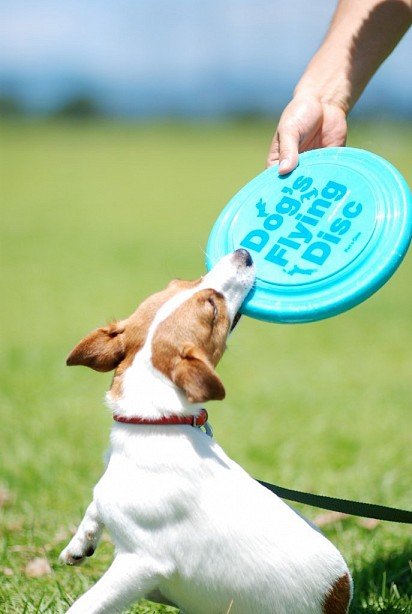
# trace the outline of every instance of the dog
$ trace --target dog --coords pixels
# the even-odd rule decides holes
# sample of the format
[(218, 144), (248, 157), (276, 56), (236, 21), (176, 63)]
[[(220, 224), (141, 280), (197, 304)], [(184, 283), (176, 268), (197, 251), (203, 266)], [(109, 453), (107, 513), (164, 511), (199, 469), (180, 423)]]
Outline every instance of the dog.
[(215, 369), (225, 349), (227, 338), (237, 318), (238, 310), (254, 283), (255, 273), (250, 254), (242, 248), (226, 256), (205, 276), (195, 281), (174, 280), (162, 291), (146, 299), (128, 319), (112, 323), (89, 334), (70, 353), (66, 364), (87, 366), (99, 371), (116, 370), (106, 400), (115, 420), (112, 428), (110, 454), (106, 471), (94, 489), (93, 499), (75, 535), (59, 557), (65, 563), (74, 566), (93, 554), (104, 526), (108, 528), (115, 545), (115, 559), (103, 577), (69, 608), (70, 614), (118, 613), (141, 598), (173, 605), (188, 614), (344, 614), (348, 609), (352, 594), (352, 580), (346, 564), (338, 550), (321, 534), (280, 499), (253, 479), (227, 455), (211, 436), (200, 427), (206, 422), (205, 401), (224, 399), (225, 388)]

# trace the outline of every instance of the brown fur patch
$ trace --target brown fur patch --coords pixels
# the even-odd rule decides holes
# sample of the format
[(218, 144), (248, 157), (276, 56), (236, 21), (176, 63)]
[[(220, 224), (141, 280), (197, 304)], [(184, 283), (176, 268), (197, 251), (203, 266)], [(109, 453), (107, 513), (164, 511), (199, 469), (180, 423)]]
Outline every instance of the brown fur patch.
[(120, 376), (131, 363), (135, 354), (139, 351), (144, 344), (149, 327), (161, 305), (181, 291), (195, 286), (200, 280), (191, 281), (175, 280), (168, 285), (166, 289), (151, 296), (143, 302), (131, 316), (123, 321), (115, 322), (91, 332), (85, 338), (80, 341), (70, 353), (66, 361), (67, 366), (81, 365), (89, 367), (98, 371), (108, 371), (116, 369), (112, 390), (115, 394), (120, 382)]
[[(152, 364), (185, 392), (189, 402), (203, 402), (207, 400), (224, 398), (225, 392), (223, 385), (214, 370), (225, 349), (225, 344), (230, 324), (224, 297), (213, 289), (206, 289), (196, 293), (181, 305), (159, 325), (154, 335), (152, 347)], [(99, 371), (115, 370), (111, 391), (112, 398), (121, 396), (122, 377), (126, 369), (131, 365), (135, 355), (143, 347), (151, 324), (161, 306), (182, 291), (193, 288), (200, 283), (201, 279), (192, 281), (174, 280), (163, 290), (147, 298), (129, 318), (95, 330), (85, 337), (72, 351), (67, 360), (67, 365), (84, 365)]]
[(224, 297), (213, 289), (205, 289), (196, 293), (176, 309), (170, 316), (160, 323), (154, 335), (152, 345), (152, 365), (184, 390), (190, 402), (203, 402), (207, 400), (224, 398), (224, 387), (214, 370), (224, 351), (230, 324)]
[(194, 346), (188, 345), (182, 352), (181, 357), (175, 368), (171, 370), (170, 378), (175, 384), (185, 392), (187, 398), (190, 403), (203, 403), (210, 400), (222, 400), (225, 396), (225, 389), (220, 379), (215, 372), (206, 355)]
[(121, 339), (121, 334), (124, 330), (120, 323), (115, 322), (105, 327), (102, 327), (92, 332), (83, 339), (70, 353), (66, 361), (67, 366), (74, 366), (78, 365), (87, 366), (101, 372), (105, 372), (114, 369), (124, 356), (124, 345)]
[(118, 365), (115, 372), (111, 388), (111, 396), (115, 398), (119, 397), (121, 393), (121, 386), (123, 373), (132, 363), (135, 355), (143, 346), (145, 342), (149, 328), (156, 314), (160, 307), (177, 294), (182, 291), (194, 287), (200, 283), (200, 279), (192, 281), (176, 280), (171, 281), (165, 289), (152, 295), (146, 299), (128, 319), (121, 323), (125, 325), (124, 336), (125, 354), (124, 358)]
[(348, 574), (347, 573), (342, 576), (334, 583), (326, 597), (323, 606), (323, 614), (346, 614), (351, 600), (351, 582)]

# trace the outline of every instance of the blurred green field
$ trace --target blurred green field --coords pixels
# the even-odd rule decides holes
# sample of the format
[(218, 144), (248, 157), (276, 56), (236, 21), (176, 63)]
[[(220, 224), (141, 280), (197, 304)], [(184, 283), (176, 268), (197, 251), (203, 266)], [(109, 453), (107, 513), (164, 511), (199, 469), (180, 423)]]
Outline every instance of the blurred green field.
[[(1, 248), (0, 493), (0, 613), (63, 612), (69, 603), (106, 570), (113, 552), (107, 539), (82, 568), (61, 568), (56, 559), (89, 502), (91, 490), (100, 475), (111, 419), (101, 400), (111, 378), (85, 369), (66, 369), (66, 354), (86, 332), (114, 317), (126, 317), (144, 297), (166, 284), (172, 277), (195, 278), (205, 269), (203, 251), (211, 225), (224, 204), (245, 182), (262, 169), (273, 128), (269, 123), (185, 124), (142, 126), (127, 123), (19, 123), (1, 124)], [(374, 297), (346, 314), (319, 323), (300, 325), (271, 325), (243, 318), (219, 369), (227, 391), (226, 401), (208, 407), (217, 438), (229, 454), (256, 477), (290, 487), (411, 509), (412, 472), (412, 434), (410, 413), (412, 358), (412, 258), (408, 257), (392, 280)], [(355, 519), (345, 519), (324, 528), (345, 555), (354, 574), (356, 590), (352, 612), (412, 612), (411, 528), (389, 523), (367, 526)], [(353, 126), (349, 144), (371, 150), (389, 159), (412, 182), (412, 125), (373, 123)], [(36, 557), (49, 559), (51, 572), (36, 578), (29, 577), (26, 565)], [(146, 603), (130, 610), (137, 613), (176, 611)], [(299, 507), (309, 518), (317, 517), (319, 510)]]

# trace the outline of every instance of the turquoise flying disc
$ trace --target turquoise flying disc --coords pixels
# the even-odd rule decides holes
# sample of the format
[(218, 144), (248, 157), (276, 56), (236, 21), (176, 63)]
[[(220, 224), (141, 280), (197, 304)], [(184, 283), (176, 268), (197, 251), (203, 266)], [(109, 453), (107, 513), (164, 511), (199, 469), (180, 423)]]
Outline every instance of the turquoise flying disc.
[(367, 151), (351, 148), (326, 148), (300, 154), (298, 167), (287, 176), (279, 176), (277, 167), (269, 168), (252, 180), (235, 195), (222, 212), (212, 229), (207, 246), (207, 269), (211, 268), (221, 257), (241, 247), (250, 252), (256, 268), (256, 283), (241, 307), (241, 313), (266, 321), (295, 323), (313, 321), (333, 316), (358, 304), (378, 290), (396, 270), (406, 253), (412, 235), (412, 200), (409, 187), (399, 172), (386, 160)]

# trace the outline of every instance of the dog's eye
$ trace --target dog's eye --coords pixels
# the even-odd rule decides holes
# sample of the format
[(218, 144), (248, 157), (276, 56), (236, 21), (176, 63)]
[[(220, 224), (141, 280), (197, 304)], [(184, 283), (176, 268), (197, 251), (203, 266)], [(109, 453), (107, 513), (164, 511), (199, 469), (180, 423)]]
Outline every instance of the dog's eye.
[(213, 310), (213, 319), (217, 319), (216, 318), (218, 314), (218, 309), (213, 297), (209, 297), (207, 300), (208, 303), (212, 306)]

